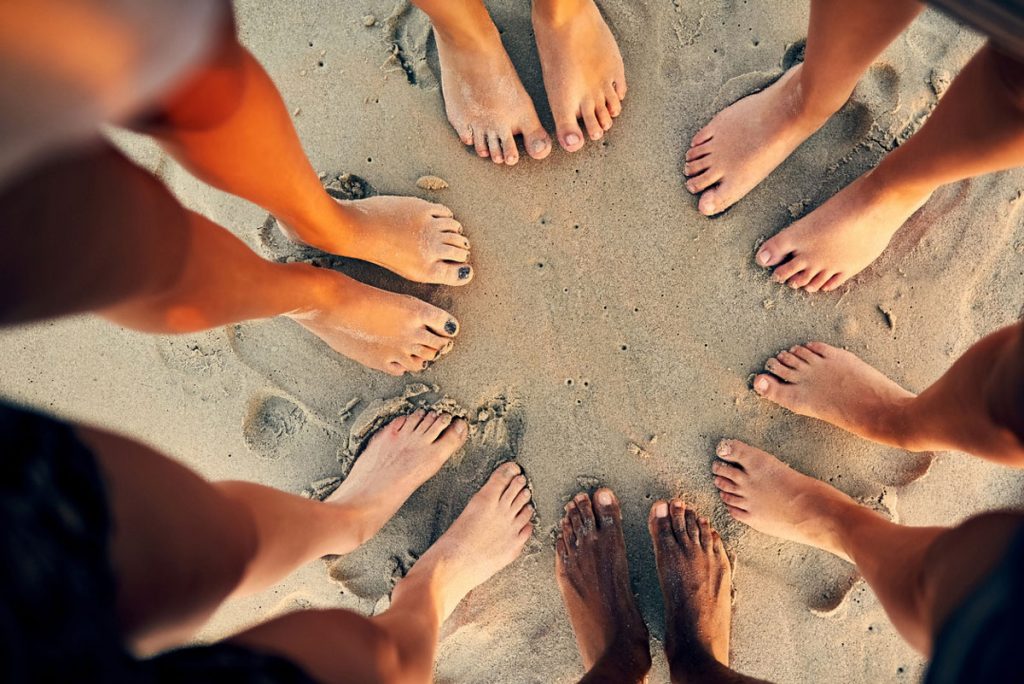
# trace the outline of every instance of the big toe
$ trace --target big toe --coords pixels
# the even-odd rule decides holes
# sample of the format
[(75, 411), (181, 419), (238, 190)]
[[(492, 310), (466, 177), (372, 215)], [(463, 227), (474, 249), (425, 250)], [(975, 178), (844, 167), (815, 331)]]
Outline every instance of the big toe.
[(756, 256), (756, 260), (758, 264), (764, 267), (773, 267), (779, 264), (792, 253), (792, 248), (784, 237), (785, 231), (783, 232), (771, 238), (764, 243), (757, 252)]
[(473, 266), (455, 261), (441, 261), (435, 263), (432, 273), (434, 281), (438, 284), (452, 286), (463, 286), (469, 284), (473, 278), (474, 274)]
[(789, 408), (792, 403), (790, 393), (791, 395), (792, 386), (781, 381), (776, 377), (770, 374), (759, 374), (754, 379), (753, 384), (753, 388), (758, 395), (785, 407)]
[(619, 502), (613, 491), (605, 487), (601, 487), (595, 493), (593, 499), (593, 505), (599, 529), (621, 528), (621, 511)]
[(528, 155), (536, 160), (541, 160), (547, 157), (551, 153), (552, 147), (551, 138), (547, 132), (537, 121), (534, 127), (524, 129), (523, 135), (524, 147)]

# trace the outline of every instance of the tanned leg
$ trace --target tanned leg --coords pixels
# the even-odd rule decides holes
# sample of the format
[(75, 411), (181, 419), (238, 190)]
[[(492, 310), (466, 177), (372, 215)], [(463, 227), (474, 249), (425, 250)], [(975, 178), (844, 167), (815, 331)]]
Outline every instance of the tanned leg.
[(988, 46), (981, 49), (955, 80), (921, 130), (885, 158), (876, 168), (863, 176), (808, 215), (769, 240), (757, 251), (757, 262), (774, 270), (774, 280), (811, 291), (835, 289), (869, 265), (885, 248), (894, 234), (940, 185), (1024, 165), (1024, 65)]
[(313, 501), (256, 484), (241, 482), (209, 483), (175, 462), (136, 442), (101, 431), (80, 428), (80, 435), (93, 451), (105, 477), (113, 520), (112, 561), (118, 581), (118, 611), (126, 639), (139, 651), (148, 652), (183, 643), (228, 596), (251, 593), (270, 586), (300, 566), (322, 556), (349, 553), (377, 532), (414, 490), (435, 473), (465, 441), (467, 433), (464, 421), (451, 422), (451, 417), (421, 411), (392, 421), (373, 437), (338, 490), (325, 502)]
[(793, 470), (770, 454), (735, 440), (724, 440), (718, 447), (719, 460), (713, 466), (715, 484), (732, 517), (762, 532), (823, 549), (856, 564), (898, 630), (912, 646), (929, 655), (936, 634), (950, 614), (1000, 559), (1023, 519), (1020, 513), (992, 513), (973, 519), (956, 528), (902, 526), (893, 523), (830, 486)]
[(415, 563), (409, 574), (396, 585), (389, 610), (370, 619), (343, 611), (305, 611), (291, 614), (256, 627), (231, 639), (235, 642), (288, 657), (319, 682), (431, 682), (439, 628), (466, 594), (518, 558), (532, 531), (530, 493), (518, 466), (510, 462), (499, 467), (447, 532)]
[(846, 102), (862, 75), (890, 42), (904, 30), (923, 9), (924, 5), (913, 0), (871, 0), (853, 3), (812, 0), (804, 62), (790, 70), (764, 90), (742, 99), (721, 112), (693, 137), (684, 168), (689, 192), (700, 195), (698, 206), (701, 213), (710, 216), (721, 212), (738, 201), (757, 185)]
[(442, 74), (442, 86), (446, 110), (449, 121), (465, 145), (473, 146), (481, 158), (490, 157), (494, 163), (512, 165), (519, 161), (520, 154), (514, 137), (522, 135), (525, 152), (535, 159), (544, 159), (551, 152), (551, 140), (538, 119), (534, 106), (504, 48), (499, 33), (481, 0), (471, 0), (455, 3), (448, 0), (414, 0), (414, 4), (430, 16), (437, 42)]
[(299, 263), (279, 264), (261, 258), (230, 233), (196, 213), (185, 210), (158, 181), (108, 146), (98, 145), (95, 149), (52, 161), (20, 179), (0, 194), (0, 222), (9, 232), (0, 273), (0, 322), (12, 323), (87, 311), (99, 312), (122, 325), (149, 332), (184, 333), (251, 319), (288, 315), (325, 340), (333, 349), (370, 367), (396, 375), (420, 370), (450, 346), (459, 326), (447, 313), (422, 301), (370, 287), (334, 271)]
[(409, 197), (377, 197), (349, 202), (337, 202), (325, 192), (302, 147), (279, 92), (257, 61), (236, 40), (232, 27), (226, 27), (220, 48), (212, 60), (164, 100), (153, 114), (139, 124), (142, 131), (156, 135), (170, 154), (201, 179), (225, 191), (253, 201), (280, 219), (286, 232), (295, 239), (328, 252), (372, 262), (414, 281), (464, 286), (473, 276), (469, 264), (469, 244), (451, 211), (444, 206)]
[[(798, 414), (821, 419), (867, 439), (915, 451), (959, 450), (1010, 466), (1024, 467), (1024, 441), (1015, 434), (1006, 416), (1013, 416), (1013, 389), (1024, 386), (1024, 324), (1019, 323), (990, 334), (968, 349), (941, 378), (917, 396), (907, 391), (850, 352), (819, 342), (796, 346), (769, 359), (765, 367), (768, 372), (755, 377), (753, 385), (756, 393)], [(1008, 388), (1002, 400), (990, 401), (997, 386)]]
[(600, 488), (592, 497), (582, 492), (566, 505), (559, 538), (556, 542), (556, 577), (587, 674), (582, 682), (644, 682), (651, 665), (648, 632), (636, 604), (630, 581), (619, 503), (610, 489)]

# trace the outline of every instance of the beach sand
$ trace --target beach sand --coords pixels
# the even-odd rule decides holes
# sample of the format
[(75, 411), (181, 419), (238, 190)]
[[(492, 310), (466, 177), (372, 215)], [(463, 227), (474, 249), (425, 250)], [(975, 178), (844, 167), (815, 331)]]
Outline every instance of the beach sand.
[[(456, 314), (463, 326), (453, 352), (417, 378), (396, 379), (358, 367), (288, 320), (253, 322), (183, 337), (151, 337), (92, 318), (74, 318), (6, 331), (0, 337), (4, 395), (62, 415), (107, 426), (147, 441), (211, 478), (250, 479), (296, 492), (343, 474), (350, 459), (350, 432), (410, 402), (445, 400), (472, 421), (471, 442), (369, 544), (348, 558), (311, 564), (274, 589), (224, 607), (200, 636), (214, 639), (281, 611), (310, 606), (345, 606), (368, 614), (386, 608), (389, 588), (449, 523), (498, 461), (517, 458), (530, 478), (538, 513), (537, 532), (524, 557), (468, 597), (444, 628), (437, 669), (439, 682), (571, 682), (582, 668), (554, 580), (552, 539), (564, 502), (583, 487), (612, 486), (622, 500), (634, 586), (652, 634), (653, 682), (666, 682), (661, 601), (645, 517), (656, 498), (680, 495), (718, 526), (736, 563), (732, 655), (737, 670), (777, 682), (915, 682), (924, 661), (902, 641), (851, 566), (822, 552), (764, 536), (732, 521), (718, 500), (708, 470), (720, 437), (742, 438), (910, 524), (952, 524), (981, 510), (1024, 503), (1023, 475), (958, 453), (914, 455), (868, 443), (759, 399), (747, 384), (769, 355), (814, 338), (850, 349), (911, 390), (922, 390), (982, 335), (1020, 315), (1024, 256), (1021, 170), (946, 186), (905, 226), (878, 263), (836, 293), (811, 295), (774, 284), (753, 260), (754, 246), (820, 204), (917, 129), (982, 39), (930, 9), (874, 65), (843, 110), (750, 195), (720, 218), (704, 219), (683, 187), (682, 158), (691, 136), (724, 106), (773, 80), (800, 56), (807, 18), (806, 2), (601, 2), (624, 55), (630, 87), (623, 113), (605, 139), (571, 155), (557, 150), (545, 161), (498, 167), (463, 148), (444, 119), (434, 45), (424, 16), (390, 0), (348, 2), (245, 0), (237, 4), (241, 35), (281, 88), (310, 158), (327, 180), (354, 173), (378, 192), (416, 195), (450, 205), (472, 241), (476, 280), (460, 289), (411, 285), (377, 269), (347, 263), (341, 267), (376, 285), (422, 297)], [(268, 256), (287, 257), (264, 210), (205, 187), (163, 156), (150, 141), (118, 133), (117, 139), (140, 163), (157, 173), (187, 205), (216, 220)], [(551, 131), (526, 1), (489, 2), (512, 58)], [(416, 185), (424, 174), (443, 178), (450, 187), (429, 191)]]

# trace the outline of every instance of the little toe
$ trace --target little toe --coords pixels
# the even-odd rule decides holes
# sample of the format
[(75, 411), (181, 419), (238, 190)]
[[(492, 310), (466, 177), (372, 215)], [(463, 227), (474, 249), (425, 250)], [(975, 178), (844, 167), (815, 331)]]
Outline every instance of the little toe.
[(578, 508), (574, 499), (568, 504), (567, 517), (569, 518), (574, 534), (579, 542), (583, 542), (585, 538), (583, 531), (583, 522)]
[(613, 87), (609, 86), (605, 91), (606, 104), (608, 112), (612, 118), (616, 118), (621, 114), (622, 108), (621, 101)]
[(382, 370), (390, 375), (394, 376), (399, 377), (405, 374), (406, 370), (403, 365), (394, 361), (392, 361), (387, 363), (385, 367)]
[(619, 74), (612, 82), (613, 88), (620, 101), (625, 99), (628, 88), (624, 74)]

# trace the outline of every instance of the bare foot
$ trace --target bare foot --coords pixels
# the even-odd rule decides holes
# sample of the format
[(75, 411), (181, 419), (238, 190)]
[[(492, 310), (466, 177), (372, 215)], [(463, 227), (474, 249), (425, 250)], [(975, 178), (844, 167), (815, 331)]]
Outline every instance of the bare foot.
[(374, 263), (412, 281), (456, 286), (468, 284), (473, 276), (473, 269), (468, 264), (470, 256), (470, 243), (463, 233), (462, 225), (454, 219), (452, 211), (445, 206), (413, 197), (395, 196), (374, 196), (358, 200), (337, 200), (337, 215), (329, 232), (318, 232), (307, 229), (300, 234), (280, 221), (281, 229), (292, 239), (330, 253)]
[(720, 112), (694, 136), (685, 158), (684, 174), (689, 178), (685, 186), (693, 194), (702, 193), (698, 205), (699, 212), (708, 216), (720, 213), (740, 200), (763, 180), (801, 144), (822, 126), (836, 109), (813, 110), (805, 100), (800, 78), (802, 64), (794, 67), (765, 89), (741, 99)]
[(514, 136), (522, 134), (525, 151), (535, 159), (544, 159), (551, 152), (551, 140), (538, 119), (534, 106), (504, 48), (496, 27), (488, 18), (486, 26), (479, 27), (477, 35), (450, 35), (434, 25), (442, 76), (442, 89), (448, 119), (464, 144), (474, 146), (480, 158), (490, 157), (494, 163), (512, 165), (519, 161), (519, 152)]
[(411, 296), (395, 294), (366, 285), (334, 271), (320, 269), (318, 273), (323, 285), (314, 296), (318, 304), (286, 314), (326, 342), (334, 350), (370, 368), (383, 371), (396, 376), (425, 369), (431, 361), (448, 352), (458, 331), (458, 323), (449, 313)]
[(468, 593), (518, 558), (533, 529), (532, 518), (534, 511), (526, 479), (517, 464), (509, 462), (498, 467), (488, 481), (469, 502), (463, 512), (446, 532), (417, 562), (406, 579), (415, 580), (432, 574), (434, 581), (430, 584), (437, 590), (442, 620), (446, 619)]
[(532, 19), (542, 67), (545, 87), (556, 125), (558, 139), (565, 150), (572, 152), (583, 147), (584, 138), (577, 121), (581, 118), (592, 140), (599, 140), (612, 125), (612, 119), (618, 116), (627, 90), (623, 61), (617, 43), (593, 0), (580, 0), (571, 3), (534, 0)]
[(826, 550), (846, 560), (851, 560), (838, 540), (836, 529), (838, 522), (853, 509), (863, 509), (847, 495), (824, 483), (795, 471), (772, 455), (737, 440), (724, 440), (718, 444), (716, 453), (720, 460), (713, 463), (714, 483), (732, 517), (763, 533)]
[(343, 505), (362, 513), (360, 540), (369, 540), (395, 514), (413, 492), (434, 475), (465, 442), (468, 434), (466, 422), (446, 413), (428, 412), (420, 409), (407, 416), (397, 417), (380, 429), (370, 440), (337, 490), (325, 500), (329, 503)]
[(691, 681), (691, 677), (721, 666), (728, 667), (731, 617), (731, 567), (720, 537), (704, 518), (700, 518), (678, 498), (670, 502), (656, 501), (650, 512), (648, 524), (654, 547), (666, 614), (666, 652), (673, 681)]
[(901, 434), (905, 406), (917, 396), (904, 389), (852, 353), (820, 342), (810, 342), (805, 345), (798, 345), (771, 358), (764, 364), (768, 373), (756, 376), (753, 383), (754, 390), (760, 395), (800, 415), (819, 419), (870, 440), (900, 447), (904, 446)]
[(561, 523), (561, 534), (556, 543), (556, 577), (584, 664), (589, 672), (603, 656), (615, 657), (613, 669), (623, 681), (642, 681), (650, 668), (649, 635), (635, 602), (630, 580), (619, 504), (610, 489), (598, 489), (593, 499), (585, 493), (580, 493), (566, 507), (566, 514)]
[(774, 267), (773, 280), (812, 292), (834, 290), (865, 268), (881, 254), (895, 233), (929, 199), (930, 191), (903, 192), (888, 186), (877, 178), (874, 172), (869, 172), (852, 183), (815, 210), (765, 242), (756, 255), (757, 262), (764, 267)]

